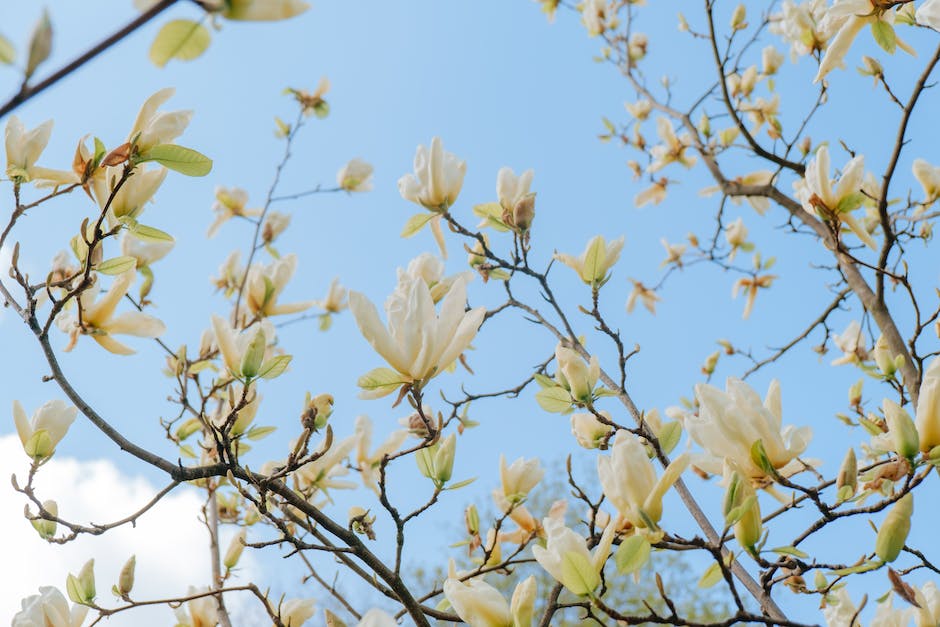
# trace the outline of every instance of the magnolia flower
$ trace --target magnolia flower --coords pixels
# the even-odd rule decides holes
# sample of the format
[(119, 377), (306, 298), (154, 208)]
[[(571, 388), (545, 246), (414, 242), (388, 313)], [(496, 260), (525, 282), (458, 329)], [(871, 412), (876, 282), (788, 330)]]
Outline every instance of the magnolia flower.
[[(183, 606), (176, 608), (175, 612), (178, 623), (177, 627), (215, 627), (218, 623), (217, 601), (213, 595), (207, 595), (191, 599)], [(187, 591), (187, 596), (191, 596), (209, 592), (209, 588), (197, 588), (190, 586)]]
[(639, 193), (634, 198), (634, 203), (637, 208), (642, 207), (650, 203), (657, 205), (661, 203), (666, 197), (669, 180), (664, 177), (654, 181), (652, 185)]
[(737, 220), (725, 229), (725, 238), (731, 249), (728, 260), (732, 262), (738, 250), (747, 244), (747, 240), (748, 230), (744, 224), (743, 219), (739, 217)]
[(940, 0), (925, 0), (917, 9), (915, 13), (915, 17), (918, 23), (925, 25), (937, 31), (940, 31)]
[(245, 269), (240, 262), (240, 251), (236, 250), (231, 252), (224, 262), (219, 266), (219, 274), (211, 279), (212, 284), (218, 289), (224, 290), (226, 297), (231, 296), (241, 285), (242, 280), (244, 276)]
[(940, 591), (933, 581), (928, 581), (920, 588), (914, 588), (915, 594), (915, 599), (920, 608), (914, 612), (916, 625), (918, 627), (933, 627), (940, 624)]
[(310, 6), (307, 2), (300, 0), (227, 0), (222, 11), (222, 15), (230, 20), (253, 21), (275, 21), (289, 19), (306, 11)]
[(226, 368), (231, 375), (237, 378), (252, 378), (271, 369), (276, 360), (284, 360), (280, 357), (269, 356), (268, 345), (274, 342), (275, 332), (273, 325), (266, 320), (237, 332), (228, 321), (217, 315), (213, 315), (211, 321), (216, 343)]
[(315, 614), (315, 601), (312, 599), (290, 599), (281, 603), (279, 610), (280, 618), (281, 622), (287, 627), (299, 627)]
[(473, 276), (470, 272), (461, 273), (447, 277), (444, 276), (444, 262), (439, 258), (429, 253), (423, 253), (410, 261), (406, 269), (398, 268), (397, 273), (398, 281), (400, 285), (410, 279), (420, 278), (426, 283), (430, 291), (433, 302), (437, 304), (448, 292), (458, 277), (463, 277), (466, 282), (472, 281)]
[(505, 456), (500, 454), (500, 474), (502, 494), (508, 500), (512, 502), (521, 502), (533, 488), (537, 485), (544, 475), (544, 470), (540, 466), (539, 460), (535, 458), (527, 460), (520, 458), (516, 459), (511, 465), (507, 466)]
[(646, 120), (651, 112), (653, 106), (651, 100), (644, 98), (634, 103), (625, 103), (625, 108), (636, 120), (641, 121)]
[(778, 51), (776, 47), (772, 45), (769, 45), (762, 49), (762, 72), (765, 76), (769, 76), (777, 73), (777, 72), (784, 62), (784, 57), (782, 53)]
[[(940, 197), (940, 167), (931, 166), (928, 162), (919, 158), (914, 160), (912, 167), (913, 174), (924, 190), (925, 197), (923, 201), (923, 205), (929, 205)], [(940, 0), (936, 1), (938, 13), (940, 11)]]
[(609, 18), (614, 16), (608, 15), (610, 11), (607, 0), (585, 0), (581, 6), (581, 13), (582, 21), (586, 28), (590, 37), (593, 37), (604, 33), (608, 26), (607, 22)]
[(355, 419), (355, 433), (357, 440), (357, 462), (364, 485), (378, 495), (380, 492), (378, 482), (380, 474), (379, 470), (384, 458), (398, 452), (409, 435), (409, 431), (404, 429), (393, 431), (383, 443), (373, 452), (369, 451), (371, 444), (373, 426), (371, 420), (362, 414)]
[(768, 480), (766, 472), (756, 464), (751, 455), (751, 448), (760, 439), (770, 464), (783, 476), (789, 476), (803, 469), (803, 465), (796, 458), (804, 452), (812, 436), (811, 427), (782, 427), (782, 409), (779, 383), (775, 380), (771, 382), (763, 404), (758, 394), (747, 383), (735, 378), (728, 378), (725, 393), (708, 384), (696, 384), (695, 393), (699, 406), (699, 413), (685, 415), (685, 427), (691, 438), (716, 458), (715, 463), (708, 460), (695, 463), (710, 473), (722, 474), (722, 460), (727, 459), (754, 482), (762, 483)]
[(266, 244), (270, 244), (282, 233), (290, 226), (291, 215), (275, 211), (271, 211), (267, 215), (264, 221), (262, 229), (262, 241)]
[(601, 582), (600, 573), (609, 555), (616, 530), (614, 524), (609, 524), (593, 553), (589, 552), (584, 538), (564, 525), (563, 521), (546, 517), (542, 522), (547, 535), (546, 547), (535, 545), (532, 549), (534, 558), (550, 575), (574, 594), (580, 596), (590, 595)]
[(534, 170), (530, 169), (517, 176), (511, 168), (507, 167), (503, 167), (498, 171), (497, 178), (497, 196), (500, 204), (504, 211), (511, 213), (518, 203), (522, 201), (530, 192), (530, 188), (534, 175)]
[(118, 304), (124, 297), (136, 277), (136, 271), (132, 269), (116, 276), (108, 291), (99, 300), (100, 285), (97, 281), (89, 288), (80, 293), (78, 297), (81, 310), (81, 319), (74, 313), (62, 314), (57, 321), (59, 328), (70, 334), (70, 344), (64, 349), (69, 352), (75, 345), (80, 334), (87, 334), (107, 351), (115, 354), (126, 355), (133, 354), (135, 351), (114, 339), (112, 335), (129, 335), (138, 337), (153, 338), (159, 337), (165, 330), (165, 325), (155, 317), (136, 311), (125, 312), (114, 316)]
[(77, 409), (61, 400), (48, 401), (35, 411), (31, 419), (28, 418), (20, 402), (15, 400), (13, 404), (13, 416), (18, 435), (27, 454), (35, 460), (41, 460), (50, 457), (54, 452), (57, 445), (64, 437), (77, 415)]
[(373, 187), (372, 177), (373, 173), (373, 166), (360, 158), (355, 158), (350, 161), (338, 171), (336, 179), (339, 187), (348, 192), (364, 192), (371, 191)]
[(163, 258), (171, 251), (175, 244), (175, 241), (143, 241), (128, 232), (123, 235), (121, 242), (121, 253), (125, 256), (133, 257), (136, 262), (137, 269), (146, 268)]
[[(338, 442), (334, 442), (328, 451), (321, 451), (314, 455), (314, 459), (301, 467), (293, 475), (297, 489), (310, 499), (318, 492), (322, 491), (329, 501), (329, 489), (354, 489), (358, 487), (356, 483), (338, 478), (349, 474), (349, 469), (342, 463), (357, 444), (357, 436), (350, 436)], [(295, 449), (295, 443), (291, 448)]]
[(170, 143), (184, 132), (193, 114), (192, 110), (186, 110), (167, 112), (156, 111), (160, 106), (175, 94), (175, 88), (166, 88), (157, 92), (147, 99), (140, 109), (132, 129), (128, 136), (127, 141), (133, 143), (140, 153), (145, 153), (150, 149), (157, 145)]
[(859, 364), (869, 358), (869, 352), (866, 347), (866, 341), (860, 325), (856, 320), (851, 321), (842, 334), (832, 336), (833, 343), (845, 354), (841, 357), (833, 360), (831, 365), (855, 364)]
[(555, 253), (554, 258), (575, 270), (584, 282), (594, 287), (598, 287), (607, 281), (609, 271), (618, 260), (624, 244), (623, 236), (607, 244), (603, 236), (597, 235), (589, 241), (583, 253), (577, 258), (565, 253)]
[(216, 201), (211, 209), (217, 214), (215, 220), (208, 230), (207, 236), (211, 238), (216, 234), (221, 225), (234, 217), (253, 217), (262, 215), (262, 209), (258, 208), (252, 209), (247, 209), (248, 193), (240, 188), (227, 188), (219, 186), (215, 191)]
[(664, 238), (662, 238), (660, 243), (664, 247), (667, 257), (661, 262), (660, 266), (663, 267), (673, 264), (680, 268), (682, 267), (682, 257), (685, 253), (687, 249), (687, 244), (671, 244)]
[(857, 619), (858, 609), (853, 602), (846, 587), (841, 587), (835, 592), (826, 595), (823, 610), (823, 614), (828, 627), (859, 627), (860, 624)]
[(319, 300), (314, 300), (313, 305), (318, 307), (329, 313), (338, 313), (347, 308), (348, 304), (346, 301), (347, 290), (339, 284), (339, 278), (334, 278), (330, 285), (326, 298)]
[(55, 587), (48, 586), (39, 588), (40, 594), (27, 597), (21, 601), (21, 609), (12, 619), (11, 627), (80, 627), (84, 621), (89, 608), (85, 606), (76, 604), (70, 608), (65, 596)]
[(782, 6), (782, 12), (772, 16), (770, 27), (771, 32), (779, 35), (791, 45), (791, 59), (795, 62), (797, 57), (823, 50), (834, 32), (832, 24), (824, 19), (828, 8), (827, 0), (809, 0), (799, 3), (789, 0), (785, 0)]
[(742, 316), (743, 319), (747, 319), (751, 313), (759, 290), (771, 287), (777, 275), (758, 275), (760, 276), (744, 277), (737, 280), (732, 287), (732, 298), (736, 298), (739, 292), (746, 292), (747, 296)]
[(361, 620), (357, 623), (356, 627), (398, 627), (398, 624), (392, 616), (382, 610), (373, 608), (369, 610), (363, 615)]
[(138, 218), (142, 213), (147, 203), (151, 201), (167, 175), (167, 171), (164, 167), (150, 169), (145, 166), (140, 166), (131, 177), (126, 180), (118, 191), (114, 192), (112, 188), (116, 180), (118, 168), (109, 168), (107, 176), (97, 177), (92, 180), (91, 190), (100, 208), (108, 207), (107, 219), (110, 227), (114, 228), (122, 218)]
[[(894, 21), (894, 9), (885, 10), (877, 0), (837, 0), (825, 13), (824, 23), (837, 30), (822, 59), (814, 83), (818, 82), (836, 67), (844, 67), (844, 58), (856, 37), (864, 27), (870, 25), (874, 28), (876, 23), (883, 22), (890, 28)], [(917, 54), (899, 38), (895, 38), (897, 46), (911, 54)]]
[(740, 110), (748, 113), (748, 116), (753, 125), (751, 130), (752, 134), (757, 134), (766, 122), (768, 125), (767, 134), (774, 139), (780, 138), (780, 124), (777, 117), (779, 111), (780, 97), (778, 93), (769, 100), (762, 97), (756, 98), (752, 104), (745, 104), (741, 105)]
[(637, 300), (641, 301), (643, 305), (650, 313), (655, 314), (655, 304), (662, 299), (657, 295), (653, 289), (647, 287), (642, 283), (633, 279), (629, 279), (633, 283), (633, 288), (626, 303), (626, 311), (630, 314), (634, 310)]
[[(437, 375), (451, 364), (469, 345), (483, 321), (486, 310), (482, 306), (464, 312), (466, 301), (466, 280), (462, 276), (457, 278), (441, 303), (440, 314), (436, 313), (429, 288), (422, 279), (406, 277), (386, 302), (385, 306), (388, 328), (382, 324), (375, 306), (363, 294), (353, 291), (349, 292), (349, 305), (362, 334), (372, 346), (402, 377), (402, 382), (420, 384)], [(390, 393), (394, 388), (385, 388), (363, 394), (368, 398), (375, 398)]]
[(74, 172), (54, 170), (40, 167), (35, 164), (49, 141), (53, 124), (52, 120), (47, 121), (28, 132), (17, 116), (13, 115), (8, 120), (5, 130), (5, 144), (7, 164), (6, 175), (11, 179), (18, 182), (33, 182), (43, 185), (59, 185), (79, 182), (78, 176)]
[(445, 212), (455, 201), (460, 192), (466, 171), (466, 163), (458, 158), (452, 153), (444, 151), (440, 137), (433, 137), (430, 148), (420, 145), (417, 149), (414, 161), (414, 174), (406, 174), (398, 180), (400, 194), (404, 199), (415, 203), (435, 212)]
[(458, 577), (453, 561), (451, 560), (449, 570), (449, 577), (445, 582), (443, 588), (445, 596), (459, 617), (471, 627), (512, 627), (513, 623), (509, 605), (498, 590), (484, 581), (483, 577), (477, 577), (462, 581)]
[(584, 404), (592, 403), (594, 388), (600, 375), (600, 367), (597, 357), (592, 355), (587, 363), (577, 351), (563, 346), (559, 343), (556, 347), (555, 358), (558, 367), (555, 374), (556, 380), (560, 386), (567, 390), (575, 401)]
[(931, 361), (924, 374), (920, 387), (916, 412), (916, 423), (917, 431), (920, 437), (920, 447), (924, 452), (928, 452), (936, 446), (940, 445), (940, 357), (936, 357)]
[(677, 162), (688, 168), (694, 165), (698, 159), (693, 155), (687, 155), (686, 150), (692, 142), (691, 134), (684, 132), (680, 135), (676, 135), (672, 123), (668, 118), (660, 117), (657, 121), (657, 132), (663, 143), (653, 146), (650, 151), (653, 161), (647, 168), (648, 173), (656, 172), (673, 162)]
[(313, 306), (314, 301), (306, 301), (288, 304), (278, 304), (278, 298), (295, 272), (297, 264), (297, 256), (292, 253), (274, 261), (265, 267), (255, 263), (249, 268), (246, 283), (246, 303), (250, 311), (263, 317), (301, 312)]
[(755, 87), (759, 78), (758, 70), (755, 64), (747, 68), (743, 74), (733, 73), (726, 78), (726, 86), (730, 95), (737, 98), (749, 98)]
[[(613, 427), (598, 420), (592, 413), (572, 413), (571, 420), (572, 434), (574, 435), (579, 445), (587, 449), (606, 448), (606, 443), (613, 431)], [(605, 411), (598, 412), (608, 420), (612, 420), (609, 412)]]
[(617, 509), (622, 519), (631, 523), (634, 527), (655, 530), (662, 515), (662, 499), (688, 465), (688, 455), (682, 455), (673, 461), (657, 481), (655, 470), (644, 446), (637, 437), (625, 431), (619, 431), (611, 448), (611, 456), (598, 457), (597, 466), (598, 475), (604, 494)]

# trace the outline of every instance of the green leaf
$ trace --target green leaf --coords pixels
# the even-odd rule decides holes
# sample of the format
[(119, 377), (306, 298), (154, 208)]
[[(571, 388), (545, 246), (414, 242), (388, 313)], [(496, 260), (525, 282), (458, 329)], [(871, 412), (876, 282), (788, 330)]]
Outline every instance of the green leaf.
[(491, 202), (475, 205), (472, 210), (474, 214), (485, 221), (485, 226), (490, 227), (499, 232), (505, 232), (510, 229), (502, 220), (503, 209), (499, 202)]
[(671, 421), (663, 425), (657, 437), (663, 453), (668, 455), (678, 444), (681, 438), (682, 432), (682, 425), (677, 421)]
[(750, 455), (752, 462), (766, 474), (773, 478), (779, 477), (776, 469), (770, 461), (763, 444), (762, 439), (758, 439), (753, 444), (750, 450)]
[(198, 457), (190, 445), (181, 445), (179, 449), (180, 454), (185, 457), (191, 459), (197, 459)]
[(469, 479), (463, 480), (456, 483), (450, 485), (443, 489), (448, 490), (456, 490), (471, 484), (477, 479), (474, 477)]
[(402, 376), (397, 372), (391, 369), (382, 367), (371, 370), (357, 379), (357, 385), (361, 388), (370, 392), (369, 398), (377, 398), (391, 393), (407, 381), (402, 381)]
[(101, 274), (110, 275), (118, 275), (136, 268), (136, 258), (129, 256), (121, 256), (109, 259), (96, 264), (94, 269)]
[(647, 538), (642, 535), (634, 535), (621, 542), (620, 546), (615, 554), (615, 562), (618, 572), (622, 574), (629, 574), (635, 572), (644, 566), (648, 560), (651, 552), (651, 546)]
[(16, 50), (12, 43), (2, 35), (0, 35), (0, 63), (8, 65), (14, 62), (16, 55)]
[(254, 441), (260, 440), (274, 432), (276, 430), (276, 426), (255, 426), (244, 433), (244, 437)]
[(235, 374), (239, 374), (245, 378), (253, 378), (258, 375), (262, 367), (263, 359), (267, 344), (267, 340), (265, 334), (261, 328), (258, 328), (243, 354), (239, 368), (240, 372)]
[(557, 386), (543, 389), (536, 393), (536, 399), (539, 405), (545, 410), (552, 413), (567, 413), (571, 408), (572, 399), (570, 393), (562, 387)]
[(573, 551), (563, 553), (561, 561), (562, 583), (573, 593), (580, 596), (589, 595), (600, 583), (600, 578), (593, 565), (587, 557), (581, 553)]
[(880, 560), (874, 560), (870, 561), (867, 561), (855, 566), (841, 569), (833, 570), (830, 574), (837, 576), (843, 576), (865, 572), (877, 569), (883, 564)]
[(791, 555), (798, 558), (803, 559), (809, 558), (808, 554), (792, 546), (784, 546), (771, 549), (775, 553), (786, 555)]
[(140, 240), (153, 242), (168, 241), (170, 242), (175, 241), (173, 237), (164, 231), (145, 225), (137, 223), (131, 223), (128, 228), (131, 233)]
[(887, 22), (879, 19), (871, 24), (871, 28), (872, 34), (877, 44), (883, 49), (890, 54), (894, 54), (897, 46), (897, 38), (893, 26)]
[(533, 377), (535, 382), (542, 388), (547, 388), (556, 387), (557, 385), (556, 381), (550, 377), (540, 373), (533, 374)]
[(866, 198), (866, 196), (858, 191), (847, 195), (841, 198), (834, 211), (837, 213), (847, 213), (856, 209), (862, 205)]
[(414, 214), (406, 223), (400, 235), (401, 237), (406, 238), (411, 237), (420, 231), (431, 219), (435, 217), (435, 214), (431, 213)]
[(29, 47), (28, 59), (24, 73), (24, 79), (27, 80), (33, 75), (38, 66), (48, 58), (51, 52), (53, 34), (52, 27), (48, 12), (44, 10), (42, 15), (33, 32), (30, 40)]
[(154, 161), (170, 169), (188, 176), (201, 177), (211, 172), (213, 163), (211, 159), (194, 150), (174, 144), (161, 144), (154, 147), (139, 157), (138, 162)]
[(744, 500), (744, 502), (728, 511), (725, 517), (725, 523), (726, 527), (730, 527), (737, 523), (744, 516), (757, 500), (756, 495), (752, 495)]
[(150, 60), (158, 67), (163, 67), (173, 58), (185, 61), (192, 60), (202, 55), (210, 44), (211, 38), (209, 31), (198, 22), (182, 19), (167, 22), (159, 31), (149, 51)]
[(257, 375), (259, 377), (266, 379), (272, 379), (277, 377), (285, 372), (292, 358), (292, 355), (279, 355), (263, 363)]
[(718, 562), (714, 562), (708, 567), (699, 580), (697, 585), (701, 588), (708, 588), (713, 586), (723, 579), (723, 575), (721, 566)]

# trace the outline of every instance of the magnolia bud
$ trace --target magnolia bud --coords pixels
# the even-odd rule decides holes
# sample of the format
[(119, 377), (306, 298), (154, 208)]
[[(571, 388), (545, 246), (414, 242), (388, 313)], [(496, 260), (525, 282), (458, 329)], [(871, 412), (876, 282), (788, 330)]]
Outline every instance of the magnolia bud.
[(888, 343), (884, 336), (880, 335), (874, 346), (873, 353), (874, 358), (879, 368), (884, 375), (889, 378), (893, 377), (897, 369), (894, 358), (891, 354)]
[(856, 455), (854, 449), (850, 448), (847, 453), (840, 468), (837, 480), (837, 502), (845, 501), (855, 495), (858, 485), (858, 472)]
[(742, 3), (736, 7), (732, 15), (730, 25), (733, 30), (740, 30), (747, 27), (746, 16), (746, 6)]
[(804, 136), (799, 145), (800, 150), (803, 156), (806, 156), (811, 150), (812, 146), (812, 142), (810, 136)]
[(710, 118), (707, 114), (703, 112), (700, 117), (697, 127), (700, 133), (706, 137), (710, 137), (711, 133), (711, 127)]
[(720, 351), (715, 351), (707, 357), (701, 369), (702, 373), (709, 376), (713, 374), (717, 365), (720, 355)]
[(245, 547), (245, 542), (247, 530), (243, 527), (232, 539), (223, 560), (223, 565), (230, 570), (236, 566), (240, 558)]
[[(42, 538), (48, 540), (55, 536), (57, 525), (55, 521), (44, 519), (30, 520), (32, 525)], [(57, 517), (58, 515), (57, 503), (53, 500), (47, 500), (42, 503), (42, 508), (52, 516)]]
[(529, 577), (517, 585), (513, 593), (510, 606), (510, 611), (513, 621), (513, 625), (526, 626), (531, 625), (534, 612), (535, 601), (537, 594), (537, 583), (534, 575)]
[(724, 507), (727, 524), (733, 523), (735, 536), (740, 546), (753, 555), (755, 552), (755, 546), (760, 539), (763, 531), (759, 503), (755, 492), (749, 481), (735, 471), (732, 476), (725, 498)]
[(896, 452), (901, 456), (910, 459), (916, 455), (919, 449), (919, 436), (914, 423), (907, 411), (889, 399), (884, 399), (883, 408), (889, 432), (892, 436)]
[(258, 373), (261, 367), (267, 343), (263, 329), (260, 326), (243, 354), (239, 370), (242, 377), (247, 379), (254, 378)]
[(472, 504), (466, 508), (464, 514), (465, 523), (468, 534), (472, 536), (479, 534), (480, 524), (479, 515), (476, 506)]
[(524, 232), (529, 230), (533, 221), (535, 212), (535, 193), (528, 193), (519, 200), (513, 208), (513, 222), (520, 231)]
[(442, 485), (451, 479), (455, 459), (456, 443), (456, 435), (452, 433), (446, 437), (440, 445), (434, 456), (434, 479)]
[(849, 388), (848, 396), (849, 404), (854, 407), (859, 406), (862, 400), (862, 392), (864, 380), (860, 379)]
[(875, 554), (884, 562), (892, 562), (898, 557), (905, 543), (911, 527), (911, 518), (913, 511), (913, 495), (908, 493), (896, 502), (884, 520), (878, 531), (876, 542)]
[(117, 590), (121, 596), (126, 596), (132, 591), (135, 581), (136, 556), (132, 555), (123, 566), (120, 572), (118, 581)]
[(77, 577), (69, 573), (66, 583), (67, 594), (73, 602), (82, 605), (88, 605), (92, 603), (96, 595), (96, 589), (93, 569), (94, 567), (94, 560), (90, 559), (82, 568)]

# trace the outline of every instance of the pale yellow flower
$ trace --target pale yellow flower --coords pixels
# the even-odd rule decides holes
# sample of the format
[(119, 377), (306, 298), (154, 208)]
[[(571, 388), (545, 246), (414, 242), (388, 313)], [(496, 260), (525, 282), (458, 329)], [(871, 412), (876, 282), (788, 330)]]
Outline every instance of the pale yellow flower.
[(216, 215), (216, 219), (208, 230), (207, 236), (212, 238), (223, 224), (234, 217), (255, 217), (261, 215), (262, 209), (258, 208), (250, 209), (246, 208), (249, 193), (240, 188), (227, 188), (219, 186), (215, 191), (216, 201), (212, 208)]
[(606, 528), (600, 541), (592, 554), (588, 549), (584, 538), (566, 526), (562, 520), (545, 518), (542, 525), (547, 533), (546, 547), (535, 545), (532, 549), (534, 558), (552, 577), (575, 595), (586, 596), (592, 593), (601, 582), (600, 573), (609, 555), (616, 530), (613, 522)]
[(373, 166), (363, 160), (358, 158), (354, 158), (347, 163), (337, 174), (336, 180), (339, 187), (348, 192), (364, 192), (371, 191), (373, 187), (372, 174), (373, 176)]
[(86, 606), (75, 604), (70, 607), (65, 597), (57, 588), (48, 586), (39, 588), (39, 594), (30, 596), (22, 600), (21, 605), (22, 609), (12, 618), (12, 627), (79, 627), (83, 624), (89, 608)]
[(13, 413), (14, 423), (19, 437), (24, 448), (29, 456), (37, 460), (48, 458), (53, 454), (56, 447), (65, 436), (69, 428), (77, 416), (77, 408), (60, 400), (48, 401), (41, 406), (34, 413), (30, 420), (19, 401), (13, 400)]
[(184, 132), (190, 121), (193, 114), (192, 110), (185, 110), (166, 112), (157, 110), (160, 106), (172, 97), (175, 92), (175, 88), (165, 88), (155, 93), (147, 99), (140, 109), (133, 127), (128, 136), (127, 141), (133, 142), (139, 152), (144, 153), (157, 145), (171, 143)]
[(250, 311), (257, 315), (266, 317), (276, 315), (296, 313), (306, 310), (314, 305), (314, 301), (306, 301), (288, 304), (279, 304), (278, 300), (282, 292), (296, 271), (297, 261), (296, 255), (289, 254), (265, 266), (254, 264), (249, 268), (246, 283), (246, 303)]
[(583, 253), (577, 258), (565, 253), (555, 253), (554, 258), (576, 271), (584, 283), (594, 286), (599, 286), (606, 282), (610, 270), (619, 258), (624, 242), (623, 236), (607, 244), (603, 236), (597, 235), (589, 241)]
[(457, 158), (453, 153), (444, 151), (440, 137), (434, 137), (429, 148), (422, 145), (417, 148), (414, 160), (414, 173), (404, 175), (398, 182), (399, 190), (402, 197), (435, 212), (446, 211), (456, 200), (461, 190), (466, 170), (466, 162)]
[[(208, 595), (188, 600), (185, 605), (175, 609), (176, 618), (178, 622), (178, 627), (215, 627), (218, 623), (217, 601), (214, 596)], [(205, 588), (197, 588), (190, 586), (187, 591), (187, 595), (194, 595), (209, 591)]]
[(7, 164), (6, 175), (14, 181), (31, 182), (46, 186), (79, 183), (79, 178), (74, 172), (54, 170), (37, 166), (36, 162), (48, 143), (54, 121), (49, 120), (28, 132), (17, 116), (11, 114), (5, 129), (5, 144)]

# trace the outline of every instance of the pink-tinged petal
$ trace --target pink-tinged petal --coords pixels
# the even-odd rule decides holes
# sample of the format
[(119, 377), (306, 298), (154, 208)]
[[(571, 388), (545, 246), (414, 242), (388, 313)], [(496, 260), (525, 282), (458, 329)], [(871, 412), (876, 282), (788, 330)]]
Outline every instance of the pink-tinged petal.
[(129, 347), (119, 342), (109, 335), (104, 335), (96, 334), (91, 336), (99, 345), (109, 352), (120, 355), (130, 355), (135, 353), (135, 351)]
[(110, 334), (114, 334), (129, 335), (138, 337), (155, 338), (163, 334), (166, 330), (164, 323), (160, 320), (150, 315), (134, 311), (130, 311), (116, 316), (102, 328)]
[(349, 307), (363, 336), (378, 354), (384, 358), (394, 369), (403, 374), (408, 374), (408, 366), (402, 356), (400, 351), (380, 319), (375, 305), (359, 292), (350, 291), (348, 297)]

